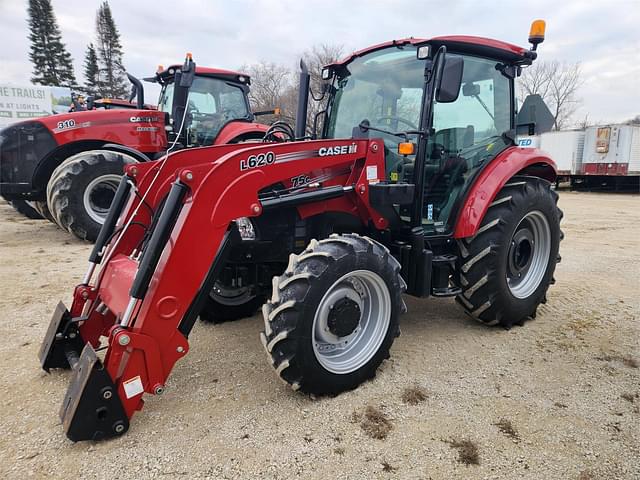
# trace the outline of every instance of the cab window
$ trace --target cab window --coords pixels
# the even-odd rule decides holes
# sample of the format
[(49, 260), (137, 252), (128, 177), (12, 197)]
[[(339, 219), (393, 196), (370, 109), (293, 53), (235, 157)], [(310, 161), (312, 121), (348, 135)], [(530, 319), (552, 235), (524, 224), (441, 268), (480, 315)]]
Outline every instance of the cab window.
[(445, 233), (454, 219), (450, 218), (451, 212), (474, 175), (482, 166), (511, 144), (502, 134), (510, 130), (512, 126), (511, 108), (512, 104), (512, 94), (511, 81), (500, 72), (496, 61), (472, 56), (464, 56), (464, 66), (462, 83), (457, 101), (450, 103), (435, 103), (433, 110), (433, 128), (434, 134), (430, 137), (425, 158), (425, 202), (423, 212), (423, 223), (427, 230)]

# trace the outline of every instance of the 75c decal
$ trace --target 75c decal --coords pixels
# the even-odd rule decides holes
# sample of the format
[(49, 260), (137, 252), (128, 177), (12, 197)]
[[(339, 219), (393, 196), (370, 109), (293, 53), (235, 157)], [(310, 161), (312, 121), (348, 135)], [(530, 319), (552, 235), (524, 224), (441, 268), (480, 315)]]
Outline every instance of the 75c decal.
[(249, 169), (261, 167), (273, 164), (276, 158), (275, 154), (272, 152), (268, 152), (264, 154), (253, 155), (244, 160), (240, 160), (240, 170), (244, 171)]

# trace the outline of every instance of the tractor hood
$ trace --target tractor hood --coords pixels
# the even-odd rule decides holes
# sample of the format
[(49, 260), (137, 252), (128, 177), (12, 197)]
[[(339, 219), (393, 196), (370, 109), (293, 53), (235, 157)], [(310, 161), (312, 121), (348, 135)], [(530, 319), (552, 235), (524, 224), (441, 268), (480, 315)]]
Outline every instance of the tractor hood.
[[(120, 128), (124, 127), (133, 132), (150, 132), (164, 129), (166, 114), (155, 110), (122, 109), (98, 110), (75, 112), (50, 116), (39, 119), (57, 138), (77, 137), (98, 138), (113, 141), (118, 140), (104, 135), (96, 136), (97, 130), (113, 129), (116, 125)], [(118, 131), (114, 130), (111, 135), (119, 136)], [(87, 134), (89, 128), (91, 133)]]

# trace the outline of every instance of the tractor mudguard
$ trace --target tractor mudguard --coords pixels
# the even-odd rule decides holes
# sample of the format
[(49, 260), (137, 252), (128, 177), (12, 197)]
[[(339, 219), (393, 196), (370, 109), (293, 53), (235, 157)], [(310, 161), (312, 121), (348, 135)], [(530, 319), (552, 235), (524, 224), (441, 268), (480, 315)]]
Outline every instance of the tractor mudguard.
[(256, 123), (244, 122), (235, 120), (226, 124), (219, 132), (215, 140), (214, 145), (222, 145), (234, 142), (238, 143), (238, 139), (249, 138), (260, 139), (267, 132), (268, 126)]
[(100, 149), (123, 153), (131, 156), (139, 162), (148, 162), (152, 160), (145, 154), (134, 148), (114, 143), (108, 143), (100, 147)]
[(464, 198), (463, 204), (459, 211), (454, 230), (454, 238), (466, 238), (475, 235), (492, 201), (509, 179), (516, 175), (527, 175), (539, 177), (551, 182), (555, 181), (557, 168), (555, 162), (540, 150), (530, 148), (510, 147), (499, 154), (482, 170)]

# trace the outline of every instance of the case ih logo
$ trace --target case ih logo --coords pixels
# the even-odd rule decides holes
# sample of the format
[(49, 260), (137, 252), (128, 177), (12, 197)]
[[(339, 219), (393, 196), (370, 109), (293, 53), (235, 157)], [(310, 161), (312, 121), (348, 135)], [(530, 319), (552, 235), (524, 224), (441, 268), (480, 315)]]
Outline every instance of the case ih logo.
[(341, 155), (343, 154), (356, 153), (357, 149), (357, 144), (354, 144), (348, 145), (336, 146), (328, 147), (323, 147), (318, 150), (318, 155), (322, 157), (323, 156)]
[(160, 120), (156, 117), (148, 116), (140, 116), (142, 117), (137, 116), (133, 116), (128, 120), (132, 123), (141, 123), (148, 122), (150, 123), (155, 122)]

